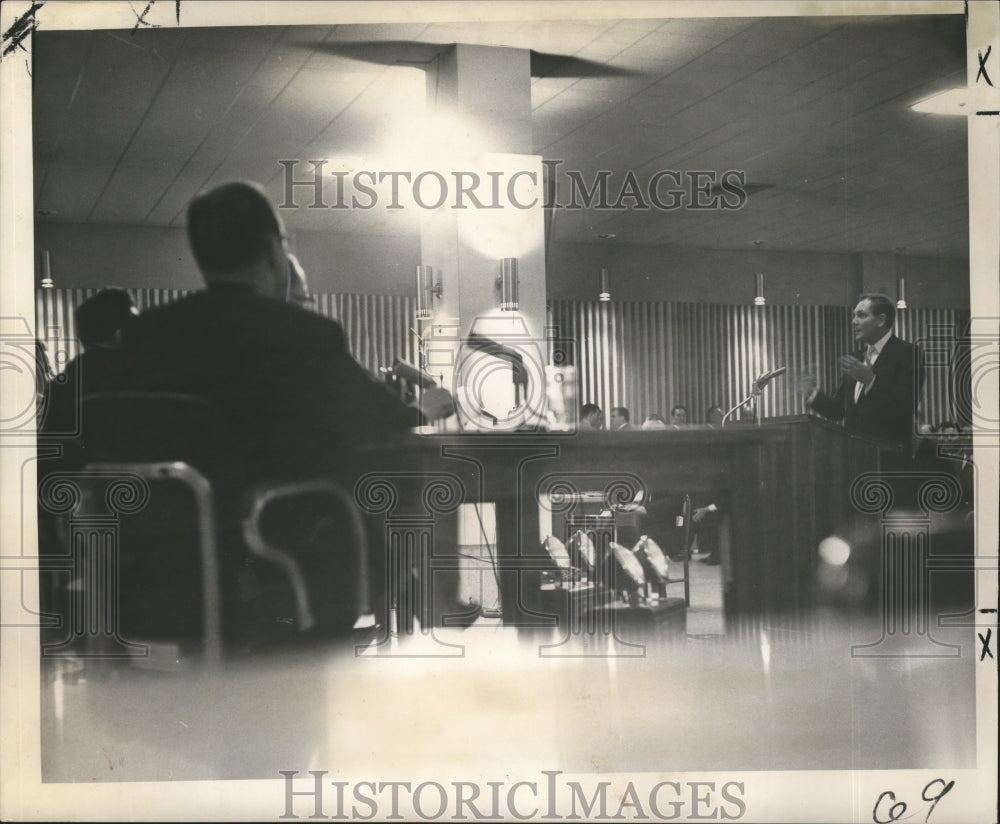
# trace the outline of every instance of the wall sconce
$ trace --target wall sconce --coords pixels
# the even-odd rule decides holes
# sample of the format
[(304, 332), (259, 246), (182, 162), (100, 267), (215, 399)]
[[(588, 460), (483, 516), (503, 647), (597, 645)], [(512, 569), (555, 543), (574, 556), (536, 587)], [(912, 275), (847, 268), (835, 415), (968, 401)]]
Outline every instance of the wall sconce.
[(601, 268), (600, 273), (600, 286), (599, 301), (604, 302), (609, 302), (611, 299), (609, 284), (609, 274), (607, 268)]
[[(901, 275), (897, 275), (897, 296), (896, 309), (907, 309), (905, 289), (905, 277)], [(899, 269), (899, 260), (906, 251), (906, 246), (899, 246), (894, 248), (895, 256), (894, 264)]]
[[(758, 271), (755, 275), (755, 289), (754, 306), (766, 306), (766, 301), (764, 290), (764, 274)], [(755, 262), (758, 264), (756, 268), (760, 268), (759, 263), (759, 252), (762, 241), (756, 240), (753, 241), (755, 249)]]
[(429, 266), (416, 266), (417, 294), (415, 317), (419, 319), (431, 319), (432, 313), (430, 295), (435, 295), (440, 298), (442, 294), (442, 286), (440, 282), (434, 284), (433, 268)]
[(518, 263), (517, 258), (507, 257), (501, 259), (500, 275), (496, 281), (500, 291), (500, 309), (504, 311), (515, 311), (519, 309), (518, 288)]
[(764, 273), (756, 273), (755, 277), (756, 279), (756, 287), (754, 301), (754, 306), (766, 306), (766, 299), (764, 295)]
[(51, 276), (51, 267), (50, 250), (44, 250), (42, 254), (42, 272), (41, 287), (49, 289), (54, 288), (54, 282)]

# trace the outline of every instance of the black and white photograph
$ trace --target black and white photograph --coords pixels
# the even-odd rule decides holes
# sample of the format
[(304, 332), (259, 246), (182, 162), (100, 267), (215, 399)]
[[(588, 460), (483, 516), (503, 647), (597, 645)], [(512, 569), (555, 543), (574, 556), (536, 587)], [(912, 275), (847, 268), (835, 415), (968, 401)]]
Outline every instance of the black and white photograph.
[(997, 517), (1000, 477), (1000, 2), (275, 2), (37, 0), (0, 8), (0, 587), (0, 817), (4, 820), (603, 820), (982, 824), (997, 819)]

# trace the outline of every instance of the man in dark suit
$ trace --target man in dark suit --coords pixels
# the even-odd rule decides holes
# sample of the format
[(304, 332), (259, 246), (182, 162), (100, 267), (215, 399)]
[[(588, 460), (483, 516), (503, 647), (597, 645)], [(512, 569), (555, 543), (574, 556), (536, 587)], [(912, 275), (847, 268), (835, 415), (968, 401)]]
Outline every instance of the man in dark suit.
[(836, 392), (831, 396), (817, 389), (815, 378), (808, 376), (800, 379), (798, 389), (806, 398), (806, 406), (830, 419), (843, 422), (847, 429), (884, 442), (909, 448), (914, 431), (916, 410), (923, 380), (922, 356), (918, 348), (894, 336), (892, 330), (895, 318), (895, 307), (891, 299), (884, 295), (870, 293), (861, 296), (853, 314), (852, 325), (859, 348), (851, 354), (842, 356), (839, 362), (843, 378)]
[(110, 288), (102, 290), (82, 303), (74, 313), (76, 332), (83, 351), (71, 360), (60, 375), (50, 382), (47, 410), (42, 426), (43, 434), (61, 435), (74, 432), (78, 425), (79, 407), (82, 397), (88, 394), (118, 390), (122, 384), (120, 343), (123, 335), (136, 319), (138, 313), (129, 294), (122, 289)]
[[(348, 460), (354, 445), (381, 441), (429, 419), (448, 416), (453, 410), (451, 395), (441, 388), (423, 392), (421, 410), (405, 405), (351, 357), (340, 324), (301, 308), (308, 296), (303, 272), (288, 250), (282, 221), (261, 188), (247, 182), (228, 182), (194, 198), (188, 207), (187, 228), (191, 249), (207, 286), (204, 290), (142, 314), (124, 336), (122, 350), (125, 389), (191, 395), (213, 401), (246, 453), (238, 457), (249, 466), (241, 484), (264, 480), (300, 480), (307, 476), (335, 477), (350, 485), (355, 471)], [(343, 527), (330, 518), (307, 515), (280, 521), (281, 545), (303, 560), (317, 625), (342, 632), (355, 619), (355, 555), (343, 545)], [(267, 626), (290, 622), (293, 612), (288, 591), (269, 566), (251, 563), (251, 573), (236, 593), (232, 591), (241, 554), (235, 551), (225, 567), (223, 585), (231, 602), (252, 601), (250, 622), (264, 628), (250, 633), (265, 635)]]
[[(213, 401), (248, 448), (253, 471), (263, 477), (336, 475), (347, 449), (359, 443), (378, 441), (422, 422), (417, 410), (403, 404), (351, 357), (340, 324), (304, 309), (289, 298), (303, 283), (288, 250), (281, 221), (262, 190), (246, 182), (226, 183), (193, 199), (188, 210), (188, 239), (207, 288), (177, 301), (145, 312), (123, 338), (125, 383), (130, 389), (191, 394)], [(450, 413), (450, 394), (441, 390), (424, 394), (424, 405), (430, 419)]]
[(620, 406), (612, 407), (611, 414), (611, 431), (625, 431), (631, 429), (629, 410), (625, 407)]

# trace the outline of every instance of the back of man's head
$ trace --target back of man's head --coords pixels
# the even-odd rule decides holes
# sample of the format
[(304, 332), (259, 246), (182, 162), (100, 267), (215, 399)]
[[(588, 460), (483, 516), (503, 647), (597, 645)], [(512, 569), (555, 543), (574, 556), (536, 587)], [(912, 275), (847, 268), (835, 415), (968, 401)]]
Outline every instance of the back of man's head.
[(603, 423), (603, 414), (601, 409), (597, 404), (591, 403), (584, 403), (580, 409), (580, 419), (581, 423), (585, 423), (595, 428), (599, 428)]
[(75, 322), (77, 334), (85, 350), (97, 346), (112, 346), (116, 344), (118, 332), (127, 328), (133, 321), (137, 313), (131, 297), (125, 290), (114, 288), (110, 288), (101, 291), (81, 304), (75, 311)]
[(230, 280), (265, 257), (270, 244), (282, 237), (283, 231), (280, 220), (262, 188), (255, 184), (242, 181), (234, 181), (219, 186), (196, 196), (189, 204), (187, 214), (187, 229), (190, 246), (200, 270), (208, 282), (215, 280)]

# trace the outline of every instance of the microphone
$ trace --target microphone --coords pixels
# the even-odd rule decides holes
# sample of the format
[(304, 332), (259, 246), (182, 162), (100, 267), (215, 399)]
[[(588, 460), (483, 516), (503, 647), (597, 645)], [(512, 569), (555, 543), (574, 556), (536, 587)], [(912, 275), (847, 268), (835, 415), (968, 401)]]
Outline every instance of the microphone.
[(783, 374), (787, 371), (787, 367), (783, 366), (761, 374), (754, 382), (753, 388), (756, 393), (762, 391), (771, 380)]
[(759, 376), (754, 381), (749, 395), (729, 410), (723, 417), (722, 426), (724, 426), (726, 422), (732, 414), (742, 407), (747, 406), (754, 410), (754, 418), (759, 425), (759, 421), (755, 405), (757, 397), (761, 395), (762, 391), (771, 380), (783, 374), (787, 371), (787, 367), (783, 366), (772, 370), (764, 372)]
[(422, 388), (427, 388), (435, 385), (435, 380), (433, 376), (407, 362), (397, 359), (394, 364), (391, 370), (395, 377), (404, 379), (412, 386), (419, 386)]

